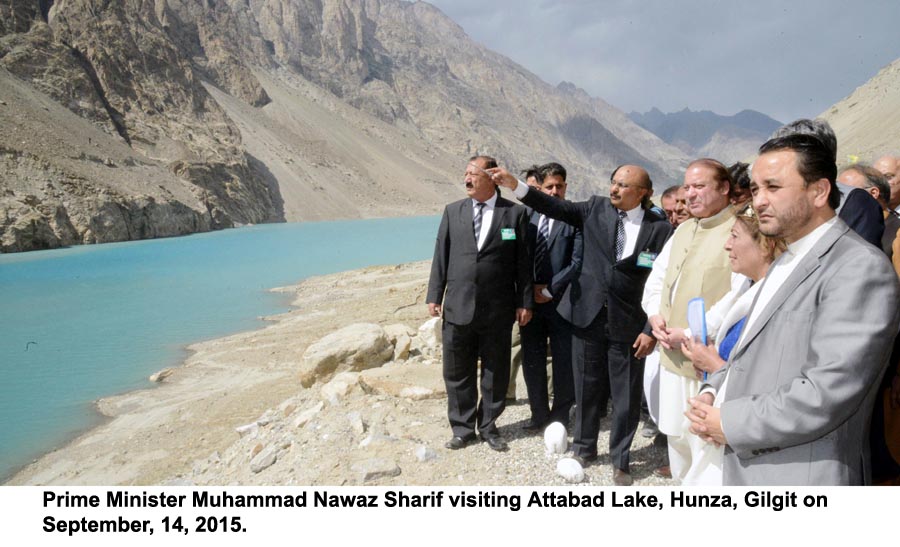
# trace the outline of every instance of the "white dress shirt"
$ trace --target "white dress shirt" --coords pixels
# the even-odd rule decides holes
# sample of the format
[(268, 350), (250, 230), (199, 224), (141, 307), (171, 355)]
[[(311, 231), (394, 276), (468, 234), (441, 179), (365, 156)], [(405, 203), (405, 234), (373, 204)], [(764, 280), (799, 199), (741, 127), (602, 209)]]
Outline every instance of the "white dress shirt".
[[(498, 195), (495, 191), (492, 197), (484, 202), (485, 206), (482, 211), (481, 227), (477, 246), (478, 250), (481, 250), (487, 238), (488, 233), (490, 230), (494, 211)], [(474, 221), (474, 217), (477, 207), (478, 201), (472, 198), (473, 208), (473, 223)]]

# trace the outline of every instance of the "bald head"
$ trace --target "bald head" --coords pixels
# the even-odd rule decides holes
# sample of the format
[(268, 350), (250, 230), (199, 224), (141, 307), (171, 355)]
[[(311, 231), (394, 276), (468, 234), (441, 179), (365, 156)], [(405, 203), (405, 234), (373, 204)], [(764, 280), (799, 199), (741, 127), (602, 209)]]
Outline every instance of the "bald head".
[(894, 209), (900, 206), (900, 158), (893, 156), (883, 156), (874, 163), (873, 167), (884, 175), (887, 180), (890, 187), (891, 194), (889, 202), (889, 207)]
[(642, 204), (647, 204), (652, 193), (652, 182), (646, 170), (640, 166), (627, 164), (619, 167), (613, 171), (610, 181), (610, 202), (620, 210), (628, 211)]

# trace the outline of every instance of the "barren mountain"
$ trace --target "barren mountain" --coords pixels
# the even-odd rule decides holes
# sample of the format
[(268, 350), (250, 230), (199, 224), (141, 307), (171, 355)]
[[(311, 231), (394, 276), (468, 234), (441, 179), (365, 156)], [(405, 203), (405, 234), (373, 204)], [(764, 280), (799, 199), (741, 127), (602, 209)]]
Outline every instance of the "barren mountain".
[(636, 123), (692, 157), (711, 157), (728, 164), (754, 154), (758, 148), (781, 123), (761, 113), (751, 110), (744, 110), (732, 116), (723, 116), (710, 111), (692, 111), (686, 108), (679, 112), (664, 113), (655, 107), (645, 113), (632, 112), (628, 116)]
[(879, 73), (848, 96), (820, 115), (831, 124), (838, 138), (838, 163), (843, 164), (858, 161), (870, 162), (885, 154), (900, 155), (900, 58), (886, 66)]
[(512, 61), (471, 41), (460, 27), (428, 3), (377, 0), (0, 0), (0, 161), (0, 251), (7, 252), (78, 244), (176, 235), (246, 223), (436, 213), (444, 202), (461, 195), (458, 178), (466, 157), (477, 152), (492, 154), (515, 170), (535, 162), (559, 161), (570, 169), (574, 197), (605, 190), (610, 168), (626, 161), (644, 164), (661, 186), (677, 179), (687, 157), (629, 121), (624, 114), (566, 83), (554, 88)]

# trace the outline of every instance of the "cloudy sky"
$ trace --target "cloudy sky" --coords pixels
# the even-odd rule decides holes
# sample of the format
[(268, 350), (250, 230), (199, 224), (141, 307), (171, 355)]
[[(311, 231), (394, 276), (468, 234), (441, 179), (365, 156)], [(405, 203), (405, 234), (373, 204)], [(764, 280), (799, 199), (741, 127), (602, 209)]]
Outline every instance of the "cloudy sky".
[(553, 85), (566, 79), (626, 112), (657, 107), (664, 111), (709, 109), (728, 116), (748, 107), (783, 121), (816, 116), (863, 84), (883, 67), (900, 56), (900, 0), (861, 0), (855, 3), (832, 0), (764, 0), (733, 2), (702, 0), (428, 0), (462, 26), (472, 39), (511, 58)]

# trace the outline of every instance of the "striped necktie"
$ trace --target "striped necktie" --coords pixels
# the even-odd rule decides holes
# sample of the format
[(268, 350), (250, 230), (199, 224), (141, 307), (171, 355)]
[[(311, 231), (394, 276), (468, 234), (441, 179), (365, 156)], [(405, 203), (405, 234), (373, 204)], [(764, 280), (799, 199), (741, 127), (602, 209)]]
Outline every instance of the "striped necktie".
[(618, 210), (618, 217), (616, 225), (616, 239), (615, 243), (616, 259), (617, 263), (622, 257), (625, 246), (625, 239), (624, 220), (627, 214), (625, 211)]
[(474, 234), (476, 245), (477, 247), (480, 237), (482, 222), (482, 218), (483, 210), (486, 204), (481, 202), (477, 203), (474, 211), (473, 224)]
[(547, 268), (547, 260), (549, 236), (549, 220), (545, 215), (541, 215), (538, 230), (535, 249), (535, 280), (540, 283), (544, 284), (549, 282), (549, 277), (546, 272)]

